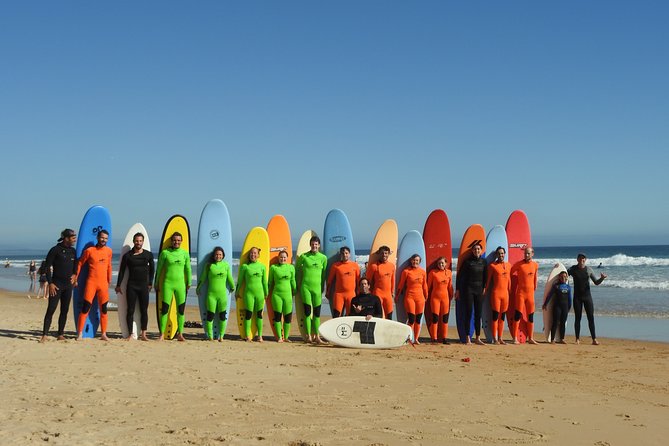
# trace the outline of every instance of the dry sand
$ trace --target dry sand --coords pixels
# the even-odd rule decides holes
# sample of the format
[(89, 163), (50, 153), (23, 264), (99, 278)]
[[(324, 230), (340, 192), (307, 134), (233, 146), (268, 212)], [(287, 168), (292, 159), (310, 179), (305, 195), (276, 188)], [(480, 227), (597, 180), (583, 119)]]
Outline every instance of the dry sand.
[[(353, 444), (536, 444), (631, 445), (666, 444), (669, 433), (669, 344), (603, 339), (602, 345), (464, 346), (460, 344), (407, 346), (394, 350), (358, 350), (301, 344), (249, 343), (229, 339), (221, 343), (201, 341), (201, 329), (186, 329), (186, 342), (75, 341), (71, 316), (67, 323), (68, 340), (38, 344), (46, 302), (28, 298), (23, 294), (0, 292), (0, 391), (0, 443), (5, 444), (172, 444), (348, 445)], [(117, 314), (110, 312), (110, 334), (119, 337)], [(197, 309), (189, 306), (187, 320), (197, 320)], [(155, 331), (155, 320), (151, 318), (148, 330)], [(57, 312), (51, 330), (56, 328)]]

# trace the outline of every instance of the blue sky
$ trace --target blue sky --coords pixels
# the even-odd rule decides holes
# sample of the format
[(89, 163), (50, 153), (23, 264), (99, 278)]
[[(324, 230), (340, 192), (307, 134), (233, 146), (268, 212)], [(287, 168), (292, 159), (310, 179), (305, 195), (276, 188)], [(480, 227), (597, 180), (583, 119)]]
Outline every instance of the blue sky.
[(451, 221), (455, 245), (469, 224), (502, 225), (512, 210), (523, 209), (529, 216), (536, 245), (669, 243), (669, 209), (665, 183), (669, 143), (669, 4), (660, 1), (462, 2), (439, 1), (137, 2), (3, 2), (0, 13), (0, 139), (3, 163), (0, 233), (0, 247), (49, 247), (63, 227), (77, 228), (87, 207), (102, 203), (111, 210), (116, 244), (134, 222), (141, 221), (155, 240), (169, 216), (179, 212), (189, 218), (194, 234), (202, 207), (210, 198), (221, 198), (230, 209), (236, 248), (251, 227), (266, 224), (274, 213), (286, 215), (296, 240), (306, 228), (320, 232), (328, 210), (341, 207), (348, 215), (358, 247), (367, 246), (385, 218), (396, 218), (401, 233), (422, 227), (430, 211), (443, 207)]

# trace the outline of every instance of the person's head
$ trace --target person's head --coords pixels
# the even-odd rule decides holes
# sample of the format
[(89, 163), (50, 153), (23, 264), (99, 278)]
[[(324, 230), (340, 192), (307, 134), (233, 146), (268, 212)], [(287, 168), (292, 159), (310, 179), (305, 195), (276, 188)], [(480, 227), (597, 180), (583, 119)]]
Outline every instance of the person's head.
[(71, 229), (65, 229), (61, 232), (61, 236), (57, 241), (63, 243), (65, 246), (70, 247), (76, 244), (77, 238), (75, 231)]
[(568, 279), (568, 273), (565, 271), (561, 271), (558, 276), (558, 279), (560, 283), (567, 283)]
[(133, 235), (133, 248), (138, 251), (138, 250), (142, 249), (144, 241), (144, 235), (139, 232)]
[(107, 243), (109, 236), (108, 230), (102, 229), (97, 233), (97, 242), (98, 246), (105, 246)]
[(285, 250), (281, 250), (278, 255), (278, 262), (279, 264), (283, 264), (287, 263), (288, 259), (288, 252)]
[(482, 254), (483, 251), (482, 246), (480, 243), (476, 243), (472, 246), (471, 251), (475, 258), (480, 258)]
[(582, 267), (585, 266), (587, 259), (586, 255), (582, 253), (579, 253), (577, 256), (577, 261), (578, 265)]
[(379, 259), (381, 263), (384, 263), (388, 261), (390, 254), (391, 251), (389, 247), (385, 245), (383, 245), (378, 249)]
[(439, 270), (444, 270), (448, 267), (448, 263), (446, 258), (442, 256), (443, 257), (439, 257), (436, 261), (436, 265)]
[(319, 237), (317, 236), (312, 236), (310, 239), (310, 247), (312, 252), (318, 252), (321, 242)]
[(216, 263), (222, 261), (225, 257), (225, 253), (223, 248), (219, 246), (216, 246), (213, 250), (211, 255), (210, 262), (212, 263)]
[(524, 258), (526, 261), (530, 261), (532, 258), (534, 254), (534, 252), (533, 248), (528, 246), (528, 247), (525, 248), (524, 253)]
[(506, 251), (504, 247), (500, 246), (499, 245), (496, 249), (496, 260), (499, 262), (503, 262), (505, 259)]
[(370, 284), (367, 278), (364, 277), (359, 280), (359, 284), (358, 288), (360, 294), (369, 294), (370, 292)]
[(346, 246), (342, 247), (341, 247), (339, 251), (341, 261), (345, 262), (349, 260), (350, 258), (350, 249)]
[(421, 259), (420, 255), (416, 254), (413, 254), (409, 259), (409, 263), (412, 268), (416, 268), (420, 266)]
[(171, 243), (171, 247), (175, 249), (180, 248), (183, 239), (182, 234), (178, 232), (174, 232), (171, 236), (170, 239)]
[(253, 263), (257, 261), (259, 257), (261, 249), (257, 247), (252, 247), (249, 252), (248, 256), (248, 260)]

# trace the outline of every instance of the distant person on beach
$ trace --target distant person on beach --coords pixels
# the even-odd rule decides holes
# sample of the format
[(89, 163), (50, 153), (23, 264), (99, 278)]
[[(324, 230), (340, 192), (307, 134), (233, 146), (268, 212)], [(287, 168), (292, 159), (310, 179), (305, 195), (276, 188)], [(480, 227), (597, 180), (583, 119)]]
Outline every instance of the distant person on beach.
[(556, 343), (556, 335), (559, 328), (559, 340), (557, 343), (565, 344), (566, 323), (572, 300), (571, 288), (568, 282), (568, 274), (565, 270), (559, 273), (558, 279), (550, 291), (542, 307), (545, 311), (551, 299), (555, 299), (553, 310), (553, 319), (551, 329), (551, 343)]
[(350, 249), (345, 246), (340, 249), (340, 261), (336, 262), (331, 266), (327, 281), (327, 295), (329, 296), (332, 313), (332, 317), (335, 318), (343, 314), (345, 309), (347, 315), (351, 315), (351, 301), (356, 294), (356, 287), (360, 277), (360, 269), (358, 265), (355, 261), (350, 261)]
[(596, 285), (601, 284), (607, 277), (606, 273), (601, 273), (599, 278), (596, 277), (592, 269), (586, 265), (587, 258), (585, 254), (579, 253), (577, 256), (577, 264), (572, 266), (568, 270), (568, 274), (572, 276), (574, 280), (574, 294), (573, 298), (575, 321), (574, 325), (575, 331), (576, 343), (580, 344), (580, 326), (583, 308), (585, 308), (588, 321), (589, 330), (591, 335), (593, 345), (599, 345), (596, 336), (594, 318), (594, 306), (590, 290), (589, 279)]
[(162, 301), (159, 330), (160, 334), (158, 341), (162, 341), (164, 332), (166, 328), (171, 302), (173, 296), (177, 307), (177, 341), (185, 341), (183, 333), (185, 318), (185, 309), (187, 292), (191, 285), (192, 273), (190, 257), (188, 251), (181, 248), (183, 237), (181, 233), (175, 231), (170, 238), (171, 247), (161, 250), (159, 257), (154, 282), (155, 291), (161, 295)]
[[(477, 243), (472, 246), (471, 250), (472, 256), (465, 260), (460, 268), (456, 277), (456, 290), (455, 299), (461, 299), (465, 309), (465, 315), (464, 319), (468, 326), (473, 312), (475, 324), (475, 338), (474, 342), (479, 345), (484, 345), (484, 343), (480, 338), (482, 311), (485, 292), (485, 287), (487, 280), (487, 262), (482, 256), (483, 250), (481, 245)], [(466, 344), (471, 344), (471, 340), (468, 335)]]
[(72, 295), (73, 286), (76, 282), (77, 263), (75, 245), (77, 238), (75, 231), (71, 229), (66, 229), (61, 232), (61, 236), (58, 240), (58, 244), (48, 251), (43, 270), (48, 284), (49, 299), (46, 313), (44, 318), (43, 331), (40, 341), (42, 343), (46, 341), (53, 315), (60, 302), (60, 315), (58, 321), (58, 327), (57, 340), (64, 340), (64, 331)]
[(297, 284), (299, 288), (304, 308), (304, 324), (309, 342), (319, 344), (323, 342), (319, 334), (321, 307), (322, 303), (322, 294), (325, 283), (325, 278), (327, 263), (327, 257), (319, 251), (321, 242), (319, 237), (313, 236), (310, 240), (310, 250), (299, 257), (296, 265), (301, 277), (300, 283)]
[(505, 261), (506, 249), (500, 246), (496, 249), (495, 261), (488, 265), (488, 278), (485, 288), (490, 295), (490, 301), (492, 317), (492, 323), (493, 343), (500, 345), (506, 344), (503, 339), (504, 320), (509, 304), (511, 285), (511, 267), (510, 263)]
[(139, 301), (141, 333), (138, 338), (144, 341), (148, 341), (147, 335), (148, 317), (149, 294), (152, 288), (152, 281), (155, 271), (155, 267), (153, 255), (150, 251), (143, 249), (144, 239), (144, 234), (137, 232), (133, 237), (133, 248), (126, 253), (121, 259), (118, 276), (117, 283), (115, 290), (117, 294), (122, 294), (121, 284), (125, 276), (127, 270), (128, 277), (126, 289), (126, 296), (127, 307), (126, 320), (129, 332), (127, 340), (132, 340), (132, 330), (134, 318), (135, 306)]
[(351, 300), (351, 316), (365, 316), (367, 320), (371, 319), (372, 317), (383, 318), (383, 309), (379, 298), (371, 293), (370, 281), (364, 277), (359, 280), (359, 290), (357, 295)]
[(35, 260), (31, 260), (29, 265), (28, 268), (28, 274), (32, 285), (34, 286), (36, 282), (37, 276), (37, 268)]
[(42, 261), (38, 270), (40, 288), (37, 294), (37, 298), (48, 299), (49, 295), (48, 290), (48, 286), (46, 268), (46, 261)]
[(7, 257), (5, 260), (4, 268), (9, 268), (11, 265), (11, 263)]
[[(252, 319), (255, 313), (256, 318), (257, 336), (257, 342), (263, 342), (263, 311), (268, 292), (267, 272), (263, 263), (258, 261), (260, 254), (260, 249), (256, 247), (252, 247), (248, 254), (248, 262), (244, 264), (239, 268), (239, 272), (237, 286), (237, 296), (242, 297), (245, 307), (244, 324), (244, 332), (240, 336), (247, 341), (252, 341)], [(243, 287), (243, 295), (240, 293)]]
[(524, 251), (524, 259), (514, 264), (511, 269), (511, 276), (516, 276), (517, 283), (514, 296), (516, 309), (514, 315), (512, 336), (515, 344), (519, 344), (518, 335), (519, 326), (522, 315), (520, 308), (524, 308), (527, 316), (527, 326), (528, 336), (527, 343), (536, 345), (538, 343), (534, 339), (534, 326), (535, 298), (534, 294), (537, 287), (538, 263), (532, 260), (535, 251), (530, 247), (526, 247)]
[(440, 341), (447, 345), (448, 324), (450, 309), (450, 302), (453, 297), (452, 273), (448, 267), (447, 259), (442, 256), (437, 259), (435, 268), (430, 271), (427, 282), (429, 302), (432, 319), (429, 328), (430, 337), (433, 343)]
[(395, 265), (389, 261), (390, 252), (390, 248), (384, 245), (378, 249), (377, 254), (379, 259), (378, 263), (371, 264), (366, 270), (366, 276), (370, 283), (372, 293), (380, 298), (382, 303), (386, 319), (392, 320), (393, 309), (395, 280)]
[(229, 262), (225, 261), (225, 252), (222, 247), (216, 246), (213, 250), (209, 260), (205, 266), (196, 288), (196, 293), (200, 296), (202, 284), (207, 283), (206, 307), (207, 313), (205, 323), (205, 329), (208, 339), (214, 341), (213, 326), (215, 315), (218, 314), (219, 318), (219, 325), (218, 330), (219, 336), (217, 340), (221, 342), (224, 337), (227, 326), (228, 316), (227, 312), (229, 299), (228, 290), (234, 293), (235, 287)]
[(88, 275), (85, 284), (77, 284), (84, 285), (83, 302), (82, 308), (79, 315), (77, 327), (78, 335), (77, 340), (83, 340), (83, 331), (87, 316), (92, 306), (93, 299), (97, 296), (100, 313), (100, 318), (101, 340), (105, 341), (109, 340), (107, 336), (109, 290), (112, 274), (112, 250), (107, 245), (109, 235), (108, 231), (101, 229), (97, 235), (97, 245), (88, 247), (84, 250), (81, 257), (78, 262), (77, 275), (78, 277), (83, 266), (88, 265)]
[(293, 299), (296, 293), (296, 275), (294, 266), (288, 263), (288, 252), (285, 250), (281, 250), (278, 256), (278, 263), (270, 266), (268, 287), (271, 298), (271, 303), (274, 314), (274, 329), (277, 335), (277, 342), (290, 342), (289, 338), (291, 326), (293, 310)]
[(397, 296), (404, 292), (404, 305), (407, 315), (407, 324), (411, 326), (414, 334), (415, 344), (420, 344), (419, 339), (421, 325), (421, 321), (428, 296), (427, 275), (424, 269), (420, 267), (421, 257), (417, 254), (413, 254), (409, 259), (409, 266), (402, 271), (397, 289)]

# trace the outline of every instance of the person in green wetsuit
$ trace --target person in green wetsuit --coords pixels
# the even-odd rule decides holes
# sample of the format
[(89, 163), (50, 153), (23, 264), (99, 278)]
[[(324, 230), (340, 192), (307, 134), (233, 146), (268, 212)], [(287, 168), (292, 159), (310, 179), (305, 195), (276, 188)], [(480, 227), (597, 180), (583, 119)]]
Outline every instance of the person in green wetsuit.
[[(287, 263), (288, 257), (287, 251), (283, 250), (278, 254), (278, 264), (271, 265), (269, 275), (269, 287), (271, 296), (271, 303), (274, 314), (274, 325), (277, 336), (277, 342), (290, 342), (289, 338), (292, 316), (293, 300), (296, 290), (295, 269), (293, 265)], [(283, 318), (283, 328), (282, 325), (282, 316)]]
[(297, 262), (297, 268), (301, 273), (301, 283), (299, 284), (305, 317), (304, 323), (308, 337), (308, 342), (323, 343), (319, 335), (321, 304), (327, 264), (327, 257), (319, 251), (320, 245), (320, 238), (314, 235), (310, 240), (310, 244), (311, 250), (301, 255)]
[(207, 282), (208, 286), (206, 299), (207, 317), (205, 323), (206, 333), (209, 340), (215, 340), (213, 334), (213, 322), (216, 312), (219, 316), (219, 333), (218, 342), (222, 341), (227, 325), (228, 291), (234, 292), (235, 286), (229, 263), (222, 260), (226, 257), (223, 247), (218, 246), (213, 249), (209, 262), (205, 265), (202, 276), (199, 278), (196, 290), (197, 294), (200, 295), (202, 285)]
[(186, 294), (191, 285), (192, 274), (190, 257), (187, 251), (180, 248), (182, 241), (182, 235), (178, 232), (174, 232), (170, 239), (171, 243), (171, 247), (161, 251), (159, 256), (154, 285), (156, 292), (161, 292), (163, 301), (161, 309), (159, 332), (160, 331), (159, 341), (163, 341), (163, 334), (165, 330), (172, 296), (174, 296), (177, 307), (177, 320), (178, 324), (177, 335), (177, 341), (185, 341), (183, 335)]
[(252, 341), (251, 325), (251, 321), (254, 314), (256, 315), (256, 324), (258, 333), (257, 342), (263, 342), (262, 334), (263, 322), (263, 313), (264, 303), (268, 293), (268, 286), (265, 265), (258, 261), (260, 253), (260, 248), (254, 247), (249, 251), (248, 258), (248, 263), (243, 264), (240, 268), (237, 285), (237, 297), (244, 285), (243, 301), (245, 306), (244, 325), (244, 333), (240, 335), (247, 341)]

